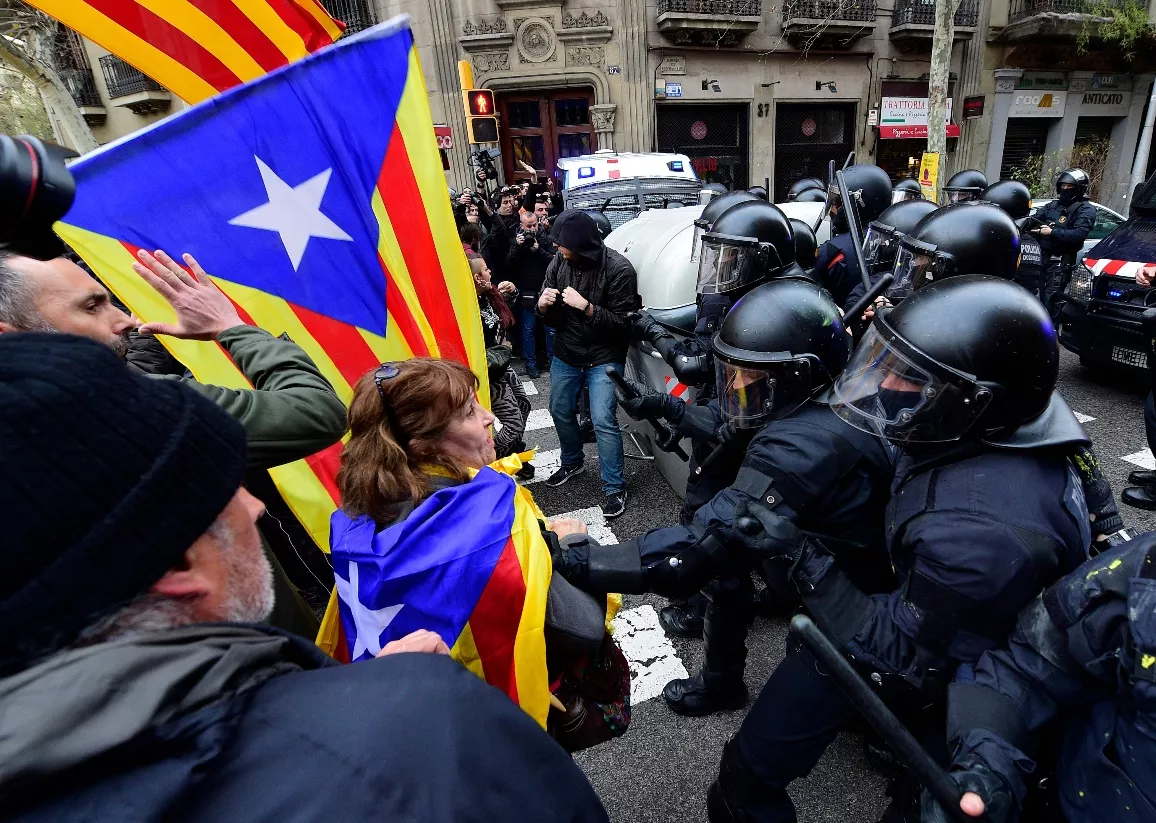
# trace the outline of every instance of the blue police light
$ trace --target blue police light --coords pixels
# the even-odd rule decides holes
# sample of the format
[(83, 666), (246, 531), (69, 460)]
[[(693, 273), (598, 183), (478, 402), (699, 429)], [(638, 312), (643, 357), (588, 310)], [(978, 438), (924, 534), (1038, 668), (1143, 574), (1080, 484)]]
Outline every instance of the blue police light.
[(1125, 292), (1121, 289), (1116, 288), (1112, 288), (1108, 290), (1107, 295), (1110, 299), (1118, 300), (1125, 296)]
[(595, 174), (595, 169), (592, 167), (580, 167), (578, 171), (578, 179), (585, 179), (593, 177)]
[(670, 161), (668, 164), (668, 168), (673, 172), (682, 172), (684, 169), (684, 165), (682, 161)]

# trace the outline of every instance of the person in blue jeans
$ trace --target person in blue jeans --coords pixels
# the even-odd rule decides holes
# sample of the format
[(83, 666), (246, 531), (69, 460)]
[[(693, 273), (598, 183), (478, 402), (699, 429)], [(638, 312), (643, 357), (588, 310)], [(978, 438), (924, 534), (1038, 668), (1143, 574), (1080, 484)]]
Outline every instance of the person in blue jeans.
[(559, 251), (547, 269), (535, 310), (555, 331), (554, 356), (551, 362), (550, 411), (558, 433), (562, 454), (562, 465), (545, 483), (558, 487), (584, 470), (582, 439), (577, 417), (577, 397), (582, 386), (587, 387), (594, 426), (604, 495), (602, 510), (605, 518), (617, 517), (624, 512), (627, 499), (622, 438), (616, 415), (617, 403), (612, 384), (604, 371), (609, 364), (622, 371), (630, 339), (628, 315), (640, 307), (635, 270), (625, 257), (604, 245), (598, 225), (590, 215), (580, 210), (568, 210), (556, 218), (550, 234)]

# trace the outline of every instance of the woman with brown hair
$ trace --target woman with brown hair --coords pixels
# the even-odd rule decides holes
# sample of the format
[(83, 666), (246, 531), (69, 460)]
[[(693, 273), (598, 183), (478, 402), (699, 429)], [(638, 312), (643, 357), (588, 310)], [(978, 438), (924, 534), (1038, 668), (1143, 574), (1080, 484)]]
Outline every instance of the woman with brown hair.
[[(512, 343), (506, 334), (515, 321), (513, 313), (506, 300), (507, 295), (518, 295), (517, 287), (506, 280), (494, 287), (488, 265), (482, 257), (472, 257), (469, 261), (479, 299), (479, 307), (486, 349), (492, 412), (500, 424), (493, 439), (498, 458), (502, 458), (524, 449), (523, 436), (530, 409), (530, 403), (518, 377), (511, 366)], [(531, 471), (519, 476), (533, 476)]]
[[(551, 570), (550, 556), (571, 543), (589, 541), (584, 523), (576, 520), (545, 521), (528, 492), (507, 475), (488, 467), (495, 459), (495, 445), (488, 429), (495, 419), (477, 400), (478, 377), (466, 367), (449, 359), (417, 358), (383, 365), (357, 382), (350, 406), (350, 432), (336, 480), (343, 504), (331, 522), (331, 548), (350, 660), (373, 656), (386, 640), (423, 628), (439, 634), (459, 661), (501, 689), (510, 681), (495, 682), (509, 661), (488, 662), (486, 644), (498, 626), (519, 626), (517, 644), (525, 643), (523, 626), (541, 626), (528, 643), (539, 651), (531, 666), (553, 695), (547, 722), (544, 701), (541, 722), (571, 751), (622, 733), (629, 721), (629, 670), (604, 628), (605, 604), (574, 588)], [(526, 709), (526, 685), (520, 673), (515, 688), (505, 690)], [(513, 643), (498, 644), (507, 657)]]

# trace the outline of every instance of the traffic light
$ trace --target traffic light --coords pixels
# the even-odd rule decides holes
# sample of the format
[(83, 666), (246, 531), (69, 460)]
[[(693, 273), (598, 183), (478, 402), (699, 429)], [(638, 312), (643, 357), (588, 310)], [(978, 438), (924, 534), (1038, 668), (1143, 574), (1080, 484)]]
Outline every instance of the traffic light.
[(472, 89), (463, 92), (467, 126), (468, 138), (470, 143), (489, 143), (498, 141), (498, 130), (493, 92), (486, 89)]

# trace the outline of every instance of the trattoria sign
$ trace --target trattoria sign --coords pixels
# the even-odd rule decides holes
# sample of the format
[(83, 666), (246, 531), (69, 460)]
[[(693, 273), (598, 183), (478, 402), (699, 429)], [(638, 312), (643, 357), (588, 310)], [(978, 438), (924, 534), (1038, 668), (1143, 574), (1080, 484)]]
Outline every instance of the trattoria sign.
[[(881, 139), (925, 139), (928, 134), (928, 99), (916, 97), (882, 97), (879, 116), (879, 135)], [(952, 101), (949, 97), (947, 101), (946, 129), (948, 137), (960, 137), (960, 125), (951, 122), (951, 109)]]

